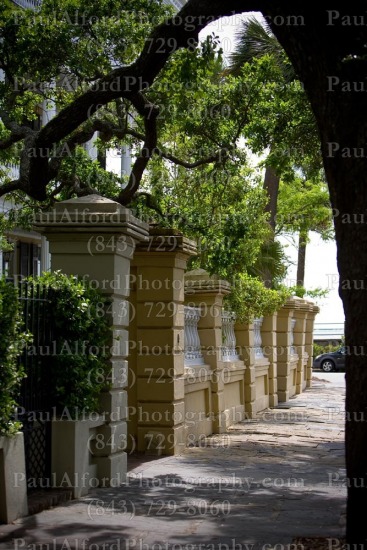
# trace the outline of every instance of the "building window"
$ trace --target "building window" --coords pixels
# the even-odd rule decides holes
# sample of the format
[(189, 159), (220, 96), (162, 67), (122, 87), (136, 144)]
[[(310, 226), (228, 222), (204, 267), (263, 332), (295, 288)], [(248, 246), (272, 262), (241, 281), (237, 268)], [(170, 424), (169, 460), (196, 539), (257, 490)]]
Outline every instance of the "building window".
[(40, 245), (32, 243), (28, 243), (20, 241), (18, 244), (19, 264), (19, 275), (22, 277), (26, 277), (32, 275), (40, 275)]

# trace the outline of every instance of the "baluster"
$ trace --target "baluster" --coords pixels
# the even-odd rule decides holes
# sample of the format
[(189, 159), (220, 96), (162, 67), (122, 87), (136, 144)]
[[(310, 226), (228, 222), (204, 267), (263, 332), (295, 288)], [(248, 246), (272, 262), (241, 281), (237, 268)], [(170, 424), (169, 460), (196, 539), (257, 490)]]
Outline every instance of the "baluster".
[(259, 317), (261, 318), (254, 319), (254, 335), (255, 357), (258, 358), (262, 358), (264, 357), (262, 347), (262, 343), (261, 328), (263, 321), (263, 317)]
[(201, 345), (198, 330), (198, 322), (200, 319), (201, 313), (200, 308), (185, 306), (184, 310), (185, 324), (185, 365), (197, 365), (204, 364), (203, 356), (201, 350)]
[(294, 330), (296, 322), (296, 319), (291, 319), (291, 323), (290, 340), (290, 351), (291, 355), (295, 355), (297, 354), (296, 349), (294, 345)]
[(236, 339), (235, 334), (234, 327), (236, 316), (233, 312), (223, 311), (222, 314), (222, 338), (223, 342), (222, 351), (222, 360), (225, 361), (237, 360), (240, 358), (236, 352)]

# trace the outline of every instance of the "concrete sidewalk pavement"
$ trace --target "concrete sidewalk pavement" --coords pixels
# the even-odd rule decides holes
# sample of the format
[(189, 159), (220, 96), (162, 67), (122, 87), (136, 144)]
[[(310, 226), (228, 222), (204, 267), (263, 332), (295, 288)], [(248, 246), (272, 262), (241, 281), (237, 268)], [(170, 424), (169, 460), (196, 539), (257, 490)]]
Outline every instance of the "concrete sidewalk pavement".
[(335, 538), (343, 536), (346, 495), (344, 461), (344, 388), (331, 382), (336, 373), (326, 376), (322, 373), (316, 375), (312, 388), (274, 409), (267, 409), (251, 420), (246, 420), (234, 426), (225, 434), (209, 437), (180, 456), (158, 458), (135, 456), (129, 458), (129, 474), (127, 483), (119, 487), (96, 489), (86, 497), (24, 519), (8, 526), (0, 525), (0, 550), (123, 550), (269, 550), (296, 549), (292, 542), (295, 537), (317, 536), (330, 537), (330, 548)]

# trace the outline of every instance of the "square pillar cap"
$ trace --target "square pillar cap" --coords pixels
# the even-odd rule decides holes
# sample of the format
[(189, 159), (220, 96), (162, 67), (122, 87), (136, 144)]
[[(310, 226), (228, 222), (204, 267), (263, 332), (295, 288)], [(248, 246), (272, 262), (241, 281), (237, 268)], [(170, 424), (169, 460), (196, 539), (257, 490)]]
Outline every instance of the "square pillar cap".
[(134, 217), (129, 209), (110, 199), (94, 194), (85, 196), (71, 199), (57, 203), (51, 210), (37, 214), (36, 220), (33, 224), (35, 230), (43, 234), (54, 233), (93, 232), (97, 231), (103, 233), (120, 233), (128, 235), (139, 241), (148, 241), (148, 224)]
[(197, 247), (196, 242), (186, 237), (179, 231), (172, 228), (161, 227), (157, 224), (149, 224), (149, 242), (143, 242), (138, 245), (136, 250), (137, 254), (142, 253), (154, 253), (158, 254), (167, 253), (180, 253), (189, 256), (197, 256)]
[(288, 299), (286, 303), (283, 307), (287, 309), (291, 309), (298, 310), (306, 312), (312, 312), (316, 314), (321, 310), (313, 301), (298, 297), (299, 296), (293, 296)]
[(202, 269), (196, 269), (185, 274), (185, 292), (188, 294), (192, 293), (205, 294), (222, 294), (226, 295), (230, 293), (231, 289), (231, 285), (228, 281), (220, 279), (217, 275), (210, 276), (208, 272)]

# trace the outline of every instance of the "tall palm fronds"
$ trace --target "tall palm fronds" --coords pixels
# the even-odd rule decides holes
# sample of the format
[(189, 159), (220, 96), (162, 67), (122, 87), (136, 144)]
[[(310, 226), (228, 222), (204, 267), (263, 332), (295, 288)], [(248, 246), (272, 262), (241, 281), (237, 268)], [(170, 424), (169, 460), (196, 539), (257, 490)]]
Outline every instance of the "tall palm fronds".
[(226, 71), (228, 74), (239, 75), (242, 66), (246, 63), (262, 57), (265, 55), (272, 55), (276, 61), (285, 81), (289, 82), (295, 79), (296, 77), (293, 67), (280, 44), (266, 21), (261, 22), (257, 19), (252, 17), (244, 21), (240, 29), (235, 36), (236, 44), (236, 48), (230, 57), (230, 63)]
[(287, 260), (283, 247), (279, 241), (270, 238), (263, 243), (258, 257), (254, 265), (247, 270), (249, 274), (260, 278), (268, 288), (273, 287), (276, 283), (281, 281), (285, 275), (287, 268), (286, 264)]

